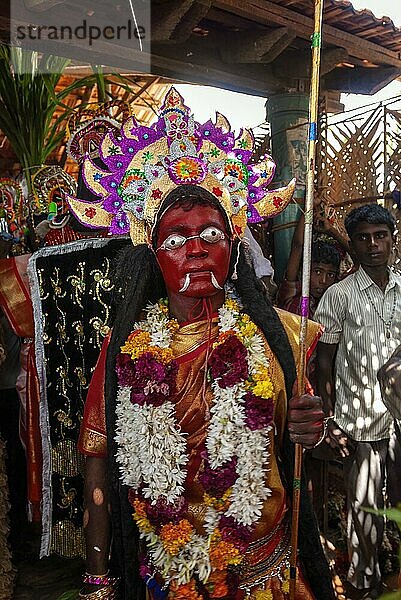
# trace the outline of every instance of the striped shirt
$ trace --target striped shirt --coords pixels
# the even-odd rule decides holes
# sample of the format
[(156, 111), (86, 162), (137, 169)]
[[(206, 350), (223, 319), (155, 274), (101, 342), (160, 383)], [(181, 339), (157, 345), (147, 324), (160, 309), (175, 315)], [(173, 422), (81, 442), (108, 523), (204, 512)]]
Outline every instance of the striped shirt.
[(389, 281), (384, 293), (360, 266), (358, 271), (328, 289), (320, 300), (314, 319), (322, 324), (326, 329), (319, 341), (329, 344), (338, 344), (335, 367), (335, 419), (338, 425), (352, 438), (358, 441), (375, 441), (388, 438), (393, 419), (383, 404), (377, 376), (378, 369), (386, 362), (401, 341), (401, 277), (389, 270)]

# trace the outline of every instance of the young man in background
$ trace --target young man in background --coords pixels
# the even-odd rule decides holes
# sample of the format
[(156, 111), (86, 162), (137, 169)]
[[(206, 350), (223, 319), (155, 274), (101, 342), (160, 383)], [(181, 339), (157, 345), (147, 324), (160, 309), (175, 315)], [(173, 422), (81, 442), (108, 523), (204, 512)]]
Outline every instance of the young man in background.
[(334, 417), (329, 423), (327, 441), (344, 459), (344, 478), (347, 488), (349, 570), (348, 581), (361, 592), (363, 598), (378, 598), (381, 591), (381, 576), (378, 555), (383, 536), (384, 522), (382, 516), (366, 512), (365, 508), (380, 509), (384, 507), (384, 486), (389, 504), (393, 505), (401, 500), (401, 491), (395, 470), (396, 460), (401, 458), (399, 429), (383, 403), (377, 376), (378, 370), (388, 359), (398, 345), (401, 328), (401, 277), (390, 270), (388, 266), (394, 241), (395, 221), (389, 211), (375, 203), (351, 210), (344, 222), (351, 244), (351, 248), (360, 266), (356, 272), (330, 287), (323, 296), (313, 318), (324, 325), (325, 329), (317, 348), (318, 389), (323, 399), (326, 416)]

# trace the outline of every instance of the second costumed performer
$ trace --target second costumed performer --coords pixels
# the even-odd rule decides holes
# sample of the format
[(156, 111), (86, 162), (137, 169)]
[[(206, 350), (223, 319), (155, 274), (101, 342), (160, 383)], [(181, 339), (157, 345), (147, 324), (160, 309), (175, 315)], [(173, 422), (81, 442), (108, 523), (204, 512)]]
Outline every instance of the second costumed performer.
[[(241, 242), (247, 221), (256, 222), (281, 210), (290, 202), (294, 184), (273, 192), (266, 189), (274, 174), (274, 164), (270, 156), (251, 166), (253, 135), (245, 129), (236, 138), (224, 116), (201, 125), (196, 122), (174, 87), (167, 94), (158, 121), (150, 127), (139, 126), (131, 116), (117, 135), (106, 134), (101, 144), (102, 169), (88, 158), (82, 168), (86, 184), (100, 199), (95, 203), (69, 198), (71, 208), (80, 220), (94, 226), (108, 226), (113, 233), (130, 233), (133, 244), (122, 253), (115, 275), (116, 295), (114, 326), (104, 345), (89, 390), (79, 447), (86, 456), (85, 515), (87, 570), (80, 596), (88, 600), (101, 598), (190, 600), (223, 599), (283, 600), (289, 598), (290, 492), (292, 483), (293, 441), (312, 449), (323, 434), (323, 416), (320, 397), (293, 394), (298, 348), (298, 317), (271, 307), (256, 276)], [(331, 579), (305, 488), (302, 492), (297, 600), (333, 598)], [(319, 326), (310, 322), (308, 345), (311, 352), (319, 335)]]

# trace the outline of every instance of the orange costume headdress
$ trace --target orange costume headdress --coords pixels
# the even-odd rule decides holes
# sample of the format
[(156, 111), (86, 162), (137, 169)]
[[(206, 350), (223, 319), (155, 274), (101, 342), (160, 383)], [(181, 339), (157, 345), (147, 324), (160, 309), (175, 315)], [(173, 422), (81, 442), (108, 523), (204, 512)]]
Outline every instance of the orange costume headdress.
[(130, 234), (134, 245), (148, 242), (151, 229), (156, 220), (159, 208), (167, 194), (179, 185), (192, 184), (206, 189), (214, 196), (227, 216), (234, 235), (243, 236), (247, 221), (255, 223), (279, 213), (290, 203), (295, 186), (295, 179), (286, 187), (270, 191), (266, 189), (274, 176), (275, 164), (268, 154), (255, 164), (250, 164), (255, 138), (250, 130), (243, 129), (236, 138), (226, 118), (217, 112), (216, 123), (209, 121), (203, 124), (196, 122), (176, 89), (172, 87), (167, 93), (157, 121), (150, 127), (139, 125), (132, 116), (123, 123), (119, 132), (110, 131), (105, 134), (100, 143), (99, 154), (105, 168), (100, 168), (88, 155), (82, 162), (82, 173), (86, 186), (99, 200), (87, 201), (67, 196), (72, 211), (81, 222), (92, 228), (108, 227), (111, 234)]

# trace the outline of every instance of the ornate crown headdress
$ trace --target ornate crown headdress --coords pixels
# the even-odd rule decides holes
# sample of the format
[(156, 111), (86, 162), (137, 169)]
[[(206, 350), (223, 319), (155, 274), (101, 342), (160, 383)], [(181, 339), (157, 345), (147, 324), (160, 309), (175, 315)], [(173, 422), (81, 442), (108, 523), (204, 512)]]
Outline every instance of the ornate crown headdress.
[(76, 194), (77, 186), (76, 180), (58, 165), (44, 165), (37, 170), (33, 175), (31, 180), (33, 193), (32, 206), (34, 214), (38, 215), (49, 212), (49, 207), (54, 204), (54, 211), (63, 214), (68, 212), (68, 207), (64, 202), (65, 195)]
[(26, 208), (23, 202), (23, 193), (20, 184), (11, 178), (5, 177), (0, 179), (0, 237), (7, 236), (18, 240), (23, 234), (27, 213)]
[[(120, 128), (122, 121), (124, 121), (130, 116), (130, 107), (126, 102), (116, 99), (106, 103), (89, 106), (81, 106), (76, 109), (68, 120), (67, 129), (69, 137), (66, 149), (67, 153), (73, 160), (79, 164), (88, 156), (95, 158), (99, 156), (99, 149), (102, 139), (106, 133), (111, 130), (115, 135)], [(119, 118), (111, 116), (114, 109), (118, 110)]]
[(101, 141), (99, 155), (106, 168), (100, 168), (87, 156), (82, 164), (82, 173), (86, 186), (99, 200), (87, 201), (67, 196), (72, 211), (81, 222), (92, 228), (108, 227), (111, 234), (130, 234), (134, 245), (148, 242), (151, 229), (156, 220), (159, 208), (167, 194), (179, 185), (192, 184), (206, 189), (214, 196), (228, 217), (233, 233), (239, 237), (243, 236), (247, 220), (256, 223), (280, 213), (290, 202), (295, 186), (295, 179), (286, 187), (270, 191), (266, 189), (274, 176), (275, 164), (272, 158), (266, 154), (257, 164), (250, 164), (255, 139), (251, 131), (244, 128), (236, 138), (226, 118), (218, 113), (214, 124), (210, 121), (203, 124), (196, 122), (176, 89), (172, 87), (167, 93), (157, 121), (149, 127), (139, 125), (133, 117), (128, 118), (122, 125), (119, 133), (108, 132)]

